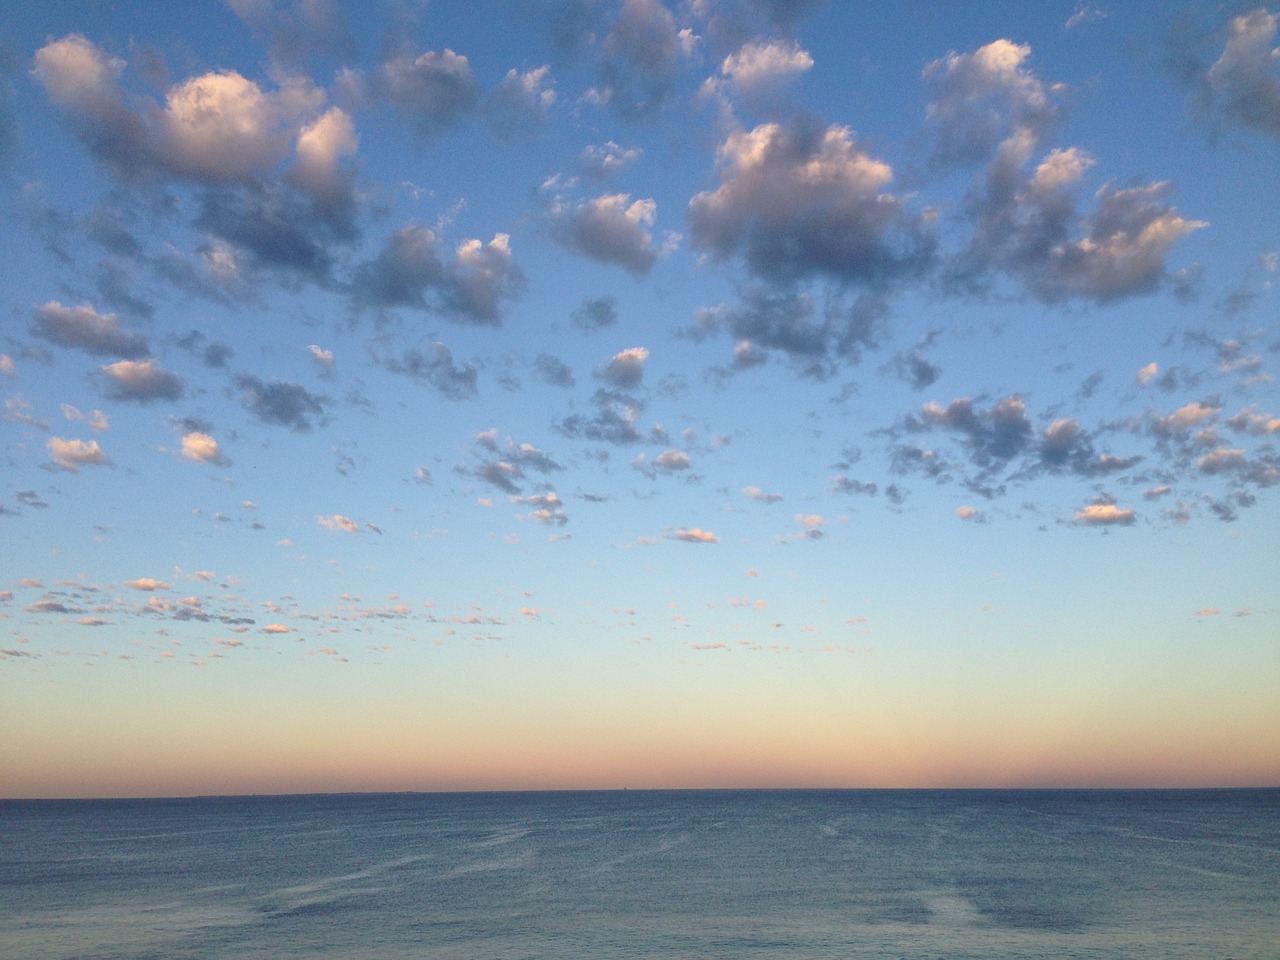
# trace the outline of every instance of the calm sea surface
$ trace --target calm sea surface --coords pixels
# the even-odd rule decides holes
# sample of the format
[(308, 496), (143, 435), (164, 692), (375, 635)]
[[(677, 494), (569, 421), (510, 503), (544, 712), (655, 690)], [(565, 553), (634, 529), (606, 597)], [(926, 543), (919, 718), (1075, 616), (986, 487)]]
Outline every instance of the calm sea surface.
[(366, 795), (125, 801), (0, 802), (0, 956), (4, 958), (153, 958), (167, 960), (323, 958), (947, 958), (1280, 958), (1280, 790), (1170, 792), (802, 791)]

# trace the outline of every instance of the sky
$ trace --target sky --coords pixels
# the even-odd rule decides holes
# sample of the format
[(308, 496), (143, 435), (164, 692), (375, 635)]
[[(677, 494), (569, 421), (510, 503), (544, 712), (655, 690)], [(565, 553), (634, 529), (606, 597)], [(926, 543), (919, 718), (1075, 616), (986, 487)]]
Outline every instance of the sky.
[(635, 0), (517, 2), (258, 0), (172, 4), (61, 0), (8, 10), (0, 32), (0, 797), (63, 797), (526, 788), (1280, 785), (1280, 190), (1280, 8), (1253, 3)]

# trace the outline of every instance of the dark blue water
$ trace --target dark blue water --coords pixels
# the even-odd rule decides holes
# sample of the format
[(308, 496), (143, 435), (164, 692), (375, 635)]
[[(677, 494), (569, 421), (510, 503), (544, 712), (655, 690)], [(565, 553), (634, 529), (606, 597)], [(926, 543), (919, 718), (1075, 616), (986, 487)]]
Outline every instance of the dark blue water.
[(781, 791), (376, 795), (124, 801), (0, 801), (0, 958), (150, 958), (174, 960), (321, 958), (1001, 958), (1280, 958), (1280, 790), (1253, 791), (1131, 792)]

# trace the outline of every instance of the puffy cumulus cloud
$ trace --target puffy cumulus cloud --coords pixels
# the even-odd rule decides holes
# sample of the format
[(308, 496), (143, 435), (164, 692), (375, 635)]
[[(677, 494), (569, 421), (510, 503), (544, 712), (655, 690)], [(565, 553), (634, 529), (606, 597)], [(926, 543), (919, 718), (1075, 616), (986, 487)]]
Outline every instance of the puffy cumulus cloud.
[(273, 271), (319, 283), (327, 283), (334, 264), (333, 243), (354, 239), (355, 227), (345, 216), (351, 210), (345, 203), (332, 208), (317, 204), (274, 182), (244, 185), (238, 189), (210, 189), (203, 194), (195, 224), (216, 241), (207, 252), (207, 271), (221, 282), (234, 280), (243, 272), (248, 275), (257, 270)]
[(1219, 58), (1208, 70), (1205, 77), (1208, 105), (1225, 121), (1280, 137), (1280, 57), (1275, 46), (1279, 16), (1261, 8), (1234, 18), (1228, 25), (1225, 45)]
[(1248, 465), (1244, 449), (1236, 449), (1218, 448), (1198, 459), (1196, 466), (1202, 472), (1208, 474), (1238, 473), (1244, 471)]
[(970, 53), (952, 53), (927, 65), (922, 75), (933, 96), (926, 113), (936, 132), (935, 159), (941, 162), (982, 162), (989, 158), (995, 147), (1015, 129), (1024, 130), (1038, 139), (1056, 119), (1057, 111), (1045, 86), (1026, 65), (1032, 48), (1004, 39), (998, 39)]
[(1029, 175), (1025, 171), (1036, 146), (1036, 137), (1021, 129), (1000, 144), (980, 190), (968, 205), (975, 226), (970, 241), (948, 264), (943, 281), (949, 286), (981, 294), (989, 288), (993, 273), (1011, 277), (1043, 302), (1053, 303), (1075, 298), (1104, 302), (1153, 291), (1167, 279), (1165, 262), (1176, 241), (1207, 224), (1183, 218), (1166, 201), (1171, 186), (1166, 182), (1117, 189), (1108, 184), (1096, 191), (1094, 212), (1082, 216), (1077, 213), (1074, 189), (1094, 160), (1076, 148), (1052, 150)]
[(1141, 386), (1146, 387), (1159, 375), (1159, 365), (1154, 361), (1147, 364), (1140, 369), (1136, 376), (1137, 383)]
[(379, 361), (391, 372), (408, 376), (422, 384), (430, 387), (446, 399), (458, 401), (474, 397), (477, 393), (478, 370), (473, 363), (456, 364), (451, 350), (443, 343), (435, 341), (422, 348), (410, 347), (399, 356), (382, 356)]
[(218, 443), (215, 438), (206, 433), (193, 431), (183, 435), (181, 442), (181, 454), (184, 458), (197, 462), (206, 462), (218, 464), (223, 464), (227, 462), (221, 451)]
[(678, 28), (671, 11), (659, 0), (625, 0), (617, 20), (611, 25), (600, 46), (597, 64), (600, 81), (590, 92), (591, 100), (609, 107), (628, 119), (649, 118), (658, 113), (672, 98), (674, 80), (681, 61), (693, 52), (694, 38), (691, 30)]
[(696, 527), (689, 528), (678, 528), (669, 534), (670, 539), (691, 543), (719, 543), (718, 537), (713, 532)]
[(508, 234), (497, 234), (486, 244), (477, 239), (466, 240), (458, 246), (451, 262), (446, 263), (439, 253), (437, 234), (428, 227), (412, 225), (396, 231), (376, 257), (359, 267), (352, 288), (353, 297), (359, 305), (382, 307), (406, 307), (432, 311), (464, 323), (498, 324), (504, 302), (515, 298), (524, 287), (524, 277), (511, 252)]
[(794, 32), (802, 21), (821, 8), (826, 0), (693, 0), (688, 5), (691, 13), (706, 22), (705, 31), (709, 41), (718, 49), (735, 49), (751, 39), (778, 33), (788, 35)]
[(1191, 429), (1216, 420), (1222, 408), (1215, 403), (1207, 403), (1199, 401), (1194, 401), (1179, 408), (1166, 416), (1157, 418), (1152, 423), (1152, 429), (1157, 435), (1164, 436), (1186, 435)]
[(67, 420), (74, 422), (86, 422), (90, 428), (96, 431), (104, 432), (110, 429), (109, 419), (103, 411), (95, 409), (88, 416), (71, 404), (64, 403), (60, 406), (64, 416)]
[(1131, 508), (1120, 508), (1113, 501), (1105, 500), (1092, 503), (1077, 511), (1072, 521), (1078, 525), (1091, 526), (1105, 526), (1130, 525), (1135, 522), (1135, 511)]
[(1076, 420), (1069, 418), (1059, 418), (1051, 423), (1043, 432), (1039, 445), (1039, 454), (1042, 463), (1051, 470), (1065, 469), (1083, 475), (1098, 475), (1125, 470), (1141, 461), (1141, 456), (1123, 457), (1095, 453), (1092, 440)]
[(534, 508), (529, 514), (529, 518), (543, 525), (563, 526), (568, 522), (568, 518), (563, 508), (563, 503), (554, 491), (532, 495), (523, 500)]
[(446, 48), (443, 52), (427, 51), (415, 58), (400, 56), (385, 62), (377, 75), (376, 88), (423, 136), (433, 136), (457, 124), (475, 109), (480, 100), (481, 88), (471, 70), (467, 57)]
[(901, 200), (886, 191), (894, 177), (891, 167), (856, 145), (849, 128), (799, 121), (789, 125), (770, 123), (731, 133), (718, 150), (719, 187), (693, 196), (687, 211), (694, 245), (720, 260), (742, 253), (752, 274), (774, 282), (819, 277), (878, 285), (923, 269), (932, 259), (934, 242), (924, 229), (925, 219), (911, 215)]
[(968, 505), (963, 505), (956, 508), (955, 513), (957, 517), (963, 520), (978, 520), (981, 516), (980, 511), (973, 507)]
[(641, 385), (649, 353), (648, 349), (643, 347), (632, 347), (615, 354), (609, 361), (597, 369), (596, 376), (601, 380), (618, 389), (633, 389)]
[(601, 297), (584, 299), (571, 315), (571, 319), (575, 326), (585, 331), (592, 332), (614, 324), (618, 321), (616, 296), (606, 295)]
[(536, 132), (543, 124), (556, 99), (550, 67), (544, 65), (522, 72), (510, 69), (491, 95), (485, 107), (486, 119), (491, 130), (501, 141), (510, 142), (520, 136)]
[(1258, 413), (1252, 406), (1241, 411), (1224, 421), (1224, 425), (1234, 430), (1256, 435), (1280, 434), (1280, 416), (1269, 413)]
[(281, 96), (270, 96), (254, 83), (233, 70), (194, 77), (168, 91), (161, 121), (163, 136), (162, 154), (172, 172), (195, 179), (213, 181), (245, 179), (255, 173), (271, 169), (288, 154), (292, 139), (288, 121), (299, 107), (314, 107), (320, 95), (316, 92), (296, 89), (283, 91)]
[(81, 466), (110, 464), (110, 461), (96, 440), (87, 442), (79, 439), (67, 439), (59, 437), (51, 437), (45, 442), (51, 461), (60, 468), (69, 472), (78, 472)]
[(860, 481), (841, 474), (829, 477), (829, 484), (834, 492), (873, 496), (878, 493), (878, 485), (872, 481)]
[(128, 581), (124, 581), (124, 585), (136, 590), (147, 592), (153, 592), (157, 590), (166, 590), (170, 589), (170, 584), (154, 578), (144, 577)]
[(328, 396), (313, 394), (301, 385), (287, 382), (266, 383), (254, 375), (237, 375), (235, 382), (241, 393), (241, 404), (263, 424), (283, 426), (296, 432), (305, 432), (312, 429), (313, 420), (324, 420)]
[(934, 402), (926, 403), (921, 411), (921, 419), (925, 425), (942, 427), (967, 435), (972, 460), (979, 466), (987, 466), (993, 461), (1007, 461), (1024, 450), (1031, 441), (1032, 427), (1025, 410), (1025, 404), (1021, 397), (1015, 395), (1004, 398), (985, 411), (978, 411), (970, 398), (956, 398), (946, 408)]
[(53, 101), (69, 113), (90, 150), (127, 180), (150, 173), (207, 183), (242, 181), (271, 170), (287, 156), (299, 126), (323, 104), (323, 94), (305, 81), (286, 81), (279, 91), (266, 91), (234, 70), (215, 72), (193, 77), (169, 88), (162, 104), (143, 98), (130, 98), (119, 83), (125, 62), (110, 57), (83, 36), (73, 34), (45, 45), (36, 54), (35, 74)]
[(33, 73), (53, 101), (70, 115), (80, 136), (95, 155), (123, 171), (141, 165), (150, 165), (146, 152), (153, 136), (144, 119), (132, 110), (119, 83), (119, 77), (125, 66), (124, 60), (110, 57), (82, 35), (73, 34), (48, 43), (37, 51)]
[(656, 247), (650, 227), (655, 223), (657, 204), (651, 199), (639, 199), (632, 201), (629, 194), (618, 193), (599, 196), (571, 207), (558, 201), (552, 207), (550, 213), (552, 234), (561, 245), (599, 262), (621, 266), (636, 277), (648, 274), (661, 255), (673, 247), (676, 240), (671, 234), (662, 248)]
[(147, 338), (139, 334), (130, 334), (123, 331), (119, 317), (115, 314), (101, 314), (88, 304), (75, 307), (65, 306), (57, 301), (51, 301), (33, 310), (34, 322), (33, 333), (41, 338), (62, 346), (78, 349), (97, 356), (113, 356), (131, 359), (145, 357), (149, 352)]
[[(339, 107), (332, 107), (312, 123), (303, 127), (297, 135), (295, 148), (296, 160), (290, 174), (295, 184), (332, 209), (332, 214), (353, 204), (351, 175), (341, 167), (341, 161), (357, 152), (359, 141), (351, 117)], [(344, 210), (342, 216), (350, 216), (349, 210)]]
[(601, 144), (585, 146), (579, 156), (578, 166), (583, 175), (596, 180), (604, 180), (626, 169), (638, 161), (644, 152), (638, 147), (622, 147), (617, 142), (610, 140)]
[(675, 472), (687, 470), (691, 467), (690, 459), (687, 453), (679, 450), (670, 449), (664, 451), (655, 457), (653, 461), (655, 467), (666, 472)]
[(772, 42), (754, 42), (745, 44), (732, 54), (725, 58), (720, 67), (721, 74), (731, 79), (739, 88), (750, 90), (775, 83), (782, 79), (810, 70), (814, 63), (812, 56), (793, 40)]
[(115, 399), (146, 403), (157, 400), (173, 400), (182, 396), (184, 389), (182, 382), (177, 375), (160, 367), (154, 359), (140, 360), (123, 360), (99, 368), (110, 380), (110, 396)]
[(742, 493), (749, 499), (756, 502), (769, 503), (779, 502), (783, 500), (783, 495), (779, 493), (767, 492), (756, 486), (748, 486), (743, 488)]
[(348, 533), (357, 533), (359, 530), (359, 525), (350, 518), (340, 514), (335, 514), (328, 516), (319, 516), (317, 519), (319, 524), (331, 530)]
[(280, 624), (270, 624), (263, 626), (261, 632), (268, 634), (286, 634), (294, 632), (292, 628), (286, 625)]

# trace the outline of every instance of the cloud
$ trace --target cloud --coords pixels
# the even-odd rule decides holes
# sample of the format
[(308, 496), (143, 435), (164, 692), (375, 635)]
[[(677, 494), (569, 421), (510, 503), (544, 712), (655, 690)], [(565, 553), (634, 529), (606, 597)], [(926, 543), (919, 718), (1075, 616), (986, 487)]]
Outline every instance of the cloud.
[(7, 354), (0, 354), (0, 375), (7, 376), (14, 376), (16, 368), (12, 357)]
[(670, 538), (680, 541), (692, 543), (719, 543), (718, 537), (713, 532), (696, 527), (689, 528), (679, 528), (669, 534)]
[(1280, 60), (1275, 51), (1278, 16), (1260, 7), (1252, 12), (1233, 18), (1228, 25), (1226, 42), (1220, 57), (1208, 70), (1205, 78), (1207, 103), (1217, 116), (1230, 123), (1280, 137)]
[(604, 195), (582, 202), (571, 208), (557, 202), (551, 210), (552, 234), (561, 245), (599, 262), (621, 266), (636, 277), (647, 275), (668, 246), (661, 249), (655, 246), (652, 232), (645, 228), (653, 226), (656, 216), (657, 204), (651, 199), (639, 199), (632, 201), (629, 194), (617, 193)]
[(671, 13), (659, 0), (625, 0), (621, 13), (602, 40), (597, 66), (601, 82), (591, 91), (592, 99), (611, 108), (627, 119), (648, 119), (660, 112), (673, 96), (674, 77), (680, 62), (691, 50), (692, 34), (679, 30)]
[(323, 368), (330, 371), (333, 368), (335, 360), (333, 352), (322, 348), (315, 344), (311, 344), (308, 348), (310, 354), (313, 360)]
[(923, 73), (924, 81), (934, 96), (927, 109), (927, 117), (936, 134), (934, 160), (940, 163), (970, 163), (986, 161), (995, 149), (1013, 130), (1023, 131), (1038, 140), (1056, 120), (1057, 111), (1045, 86), (1026, 66), (1032, 48), (999, 38), (969, 54), (952, 53), (927, 65)]
[(638, 161), (644, 152), (638, 147), (623, 147), (614, 141), (610, 140), (598, 145), (587, 145), (580, 153), (578, 166), (583, 175), (595, 180), (603, 180), (623, 171)]
[(499, 140), (510, 142), (521, 136), (536, 132), (543, 124), (556, 98), (549, 66), (545, 65), (522, 72), (510, 69), (491, 95), (485, 107), (486, 119), (491, 130)]
[(287, 382), (266, 383), (256, 376), (242, 374), (235, 377), (236, 386), (240, 389), (242, 405), (263, 424), (283, 426), (296, 432), (311, 431), (313, 418), (323, 421), (329, 397), (322, 395), (313, 394), (300, 385)]
[(558, 431), (570, 437), (584, 436), (588, 439), (623, 445), (638, 443), (642, 438), (637, 428), (638, 419), (644, 408), (644, 402), (623, 394), (600, 388), (592, 396), (591, 403), (595, 410), (594, 415), (570, 414), (555, 425)]
[(524, 276), (511, 254), (508, 235), (499, 233), (487, 244), (476, 239), (466, 240), (457, 247), (453, 260), (447, 263), (440, 257), (436, 232), (424, 226), (408, 226), (395, 232), (375, 258), (360, 266), (351, 289), (354, 298), (359, 305), (386, 307), (408, 307), (432, 311), (464, 323), (495, 325), (500, 321), (504, 302), (518, 296), (524, 285)]
[(891, 167), (856, 145), (848, 128), (797, 121), (787, 126), (774, 122), (730, 134), (719, 150), (720, 186), (693, 196), (688, 211), (692, 243), (719, 261), (741, 253), (751, 273), (772, 282), (818, 277), (877, 285), (921, 271), (932, 259), (934, 244), (922, 218), (911, 215), (902, 201), (886, 191), (894, 175)]
[(155, 400), (175, 400), (183, 395), (184, 389), (182, 382), (176, 374), (160, 368), (154, 359), (140, 360), (123, 360), (99, 368), (110, 380), (109, 395), (115, 399), (148, 403)]
[(129, 359), (144, 357), (149, 353), (147, 338), (139, 334), (127, 334), (122, 330), (119, 317), (114, 314), (100, 314), (91, 306), (68, 307), (55, 300), (34, 309), (35, 324), (33, 330), (37, 336), (62, 346), (78, 349), (97, 356), (116, 356)]
[(619, 352), (597, 370), (596, 374), (599, 379), (618, 389), (633, 389), (641, 384), (646, 363), (649, 357), (649, 351), (643, 347), (632, 347)]
[(981, 518), (980, 512), (972, 506), (965, 505), (956, 508), (955, 513), (957, 517), (963, 520), (977, 520)]
[(317, 519), (319, 524), (333, 531), (339, 531), (347, 533), (356, 533), (359, 529), (359, 525), (348, 517), (339, 514), (335, 514), (330, 516), (319, 516)]
[(596, 298), (590, 298), (584, 299), (571, 315), (572, 322), (581, 329), (590, 332), (614, 325), (618, 321), (617, 310), (617, 299), (610, 294)]
[(170, 589), (170, 584), (154, 578), (144, 577), (133, 580), (124, 581), (124, 585), (136, 590), (147, 592), (153, 592), (157, 590), (166, 590)]
[(66, 439), (58, 437), (51, 437), (45, 442), (52, 462), (63, 470), (74, 473), (79, 471), (80, 467), (90, 465), (108, 465), (110, 461), (96, 440), (87, 442), (77, 439)]
[(690, 469), (690, 460), (687, 453), (679, 450), (670, 449), (662, 452), (653, 461), (656, 468), (669, 472), (676, 472)]
[(1025, 449), (1031, 441), (1032, 429), (1022, 398), (1015, 395), (1003, 399), (985, 411), (976, 410), (970, 398), (956, 398), (945, 408), (934, 402), (925, 403), (920, 416), (926, 425), (943, 427), (966, 435), (970, 457), (977, 466), (984, 467), (995, 461), (1007, 461)]
[(535, 378), (549, 385), (568, 388), (574, 387), (576, 381), (569, 366), (565, 362), (554, 356), (541, 352), (534, 361), (534, 374)]
[(756, 502), (769, 503), (779, 502), (783, 500), (783, 495), (779, 493), (767, 493), (755, 486), (748, 486), (743, 488), (742, 493), (751, 500)]
[(262, 627), (262, 632), (269, 634), (285, 634), (293, 632), (293, 628), (282, 624), (269, 624)]
[(1154, 361), (1147, 364), (1138, 371), (1136, 378), (1139, 385), (1145, 387), (1149, 385), (1159, 374), (1159, 365)]
[(536, 508), (530, 512), (529, 517), (536, 522), (544, 525), (563, 526), (568, 522), (568, 518), (563, 508), (563, 503), (554, 491), (550, 491), (544, 494), (536, 494), (525, 498), (524, 502)]
[(786, 84), (814, 67), (814, 59), (794, 40), (778, 41), (756, 41), (745, 43), (721, 62), (720, 73), (750, 102), (765, 102)]
[(295, 0), (292, 5), (277, 6), (274, 0), (227, 0), (227, 5), (258, 35), (268, 40), (273, 61), (292, 66), (318, 54), (333, 57), (348, 57), (355, 49), (355, 43), (339, 6), (332, 0)]
[(153, 174), (209, 184), (247, 183), (253, 176), (270, 172), (286, 155), (305, 117), (313, 115), (323, 103), (323, 94), (305, 81), (287, 80), (277, 92), (266, 91), (234, 70), (212, 72), (191, 78), (168, 88), (163, 104), (143, 98), (130, 98), (118, 82), (125, 62), (111, 57), (81, 35), (73, 34), (45, 45), (37, 53), (34, 73), (53, 101), (69, 113), (79, 134), (93, 152), (127, 182)]
[(1100, 501), (1089, 504), (1078, 511), (1074, 517), (1074, 522), (1080, 525), (1097, 526), (1132, 525), (1135, 521), (1135, 511), (1130, 508), (1118, 508), (1115, 503), (1108, 501)]
[(415, 58), (400, 56), (385, 62), (377, 75), (376, 88), (424, 137), (434, 136), (457, 124), (474, 110), (480, 100), (481, 88), (471, 71), (467, 57), (446, 48), (443, 52), (427, 51)]
[(452, 352), (444, 344), (437, 341), (424, 348), (410, 347), (399, 357), (386, 357), (380, 361), (391, 372), (408, 376), (434, 389), (443, 397), (450, 400), (463, 400), (476, 396), (478, 372), (474, 364), (454, 365)]
[(207, 433), (193, 431), (185, 434), (182, 438), (181, 445), (181, 455), (187, 459), (197, 462), (207, 462), (224, 465), (227, 461), (221, 452), (217, 441)]

